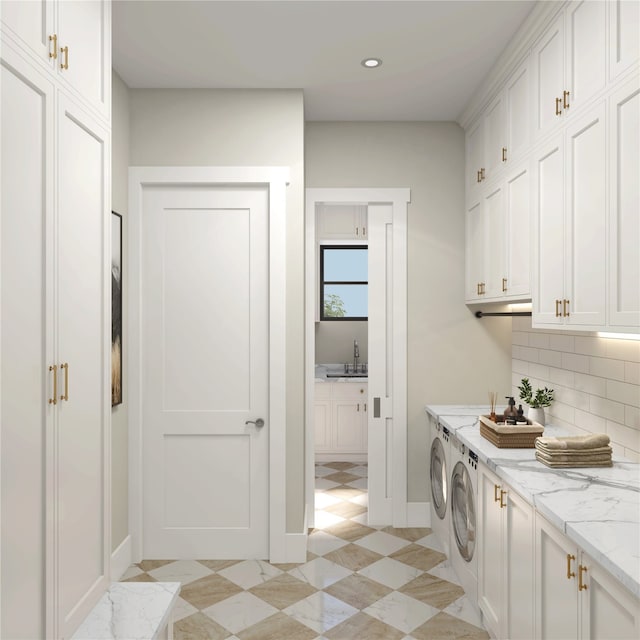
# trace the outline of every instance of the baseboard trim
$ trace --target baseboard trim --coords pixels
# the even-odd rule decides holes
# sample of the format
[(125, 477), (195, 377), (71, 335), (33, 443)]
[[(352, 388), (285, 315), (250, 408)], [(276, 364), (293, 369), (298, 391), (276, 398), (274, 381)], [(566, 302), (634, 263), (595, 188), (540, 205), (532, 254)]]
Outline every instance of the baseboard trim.
[(426, 502), (407, 502), (407, 527), (431, 527), (431, 522), (430, 503)]
[(283, 562), (286, 563), (305, 563), (307, 555), (307, 539), (308, 525), (307, 510), (305, 507), (305, 515), (303, 525), (303, 531), (300, 533), (285, 533), (285, 552), (286, 556)]
[(113, 552), (111, 556), (110, 567), (110, 576), (111, 582), (119, 581), (122, 576), (131, 565), (132, 563), (132, 540), (131, 535), (127, 535), (123, 541)]

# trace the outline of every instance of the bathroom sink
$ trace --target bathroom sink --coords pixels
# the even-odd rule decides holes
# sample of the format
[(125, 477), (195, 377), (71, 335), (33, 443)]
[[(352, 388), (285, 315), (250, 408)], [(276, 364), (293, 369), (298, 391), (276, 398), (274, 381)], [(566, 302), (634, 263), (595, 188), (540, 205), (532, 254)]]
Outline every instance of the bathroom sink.
[(347, 373), (343, 372), (329, 372), (326, 374), (327, 378), (368, 378), (368, 373), (356, 372), (358, 373), (350, 372)]

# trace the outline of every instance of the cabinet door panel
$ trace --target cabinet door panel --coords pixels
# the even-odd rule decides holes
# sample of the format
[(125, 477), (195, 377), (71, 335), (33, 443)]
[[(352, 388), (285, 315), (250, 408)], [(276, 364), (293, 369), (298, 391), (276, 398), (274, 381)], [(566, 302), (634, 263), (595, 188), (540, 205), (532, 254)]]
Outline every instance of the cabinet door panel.
[(480, 185), (478, 177), (478, 173), (484, 166), (484, 118), (481, 117), (477, 123), (471, 127), (466, 136), (466, 168), (467, 178), (466, 182), (467, 192), (467, 199), (473, 199), (476, 195)]
[(534, 226), (534, 244), (532, 248), (534, 255), (533, 296), (533, 324), (559, 324), (563, 319), (556, 316), (556, 305), (554, 301), (563, 299), (564, 229), (564, 167), (562, 138), (558, 137), (541, 151), (535, 159)]
[(560, 122), (560, 118), (556, 113), (556, 98), (562, 98), (564, 86), (564, 18), (562, 13), (533, 49), (533, 61), (535, 68), (535, 128), (536, 134), (541, 134), (550, 130)]
[(335, 447), (337, 452), (341, 451), (348, 452), (359, 452), (363, 451), (362, 435), (362, 415), (364, 415), (364, 404), (351, 401), (335, 400), (334, 405)]
[(466, 300), (475, 300), (481, 297), (478, 291), (478, 286), (484, 279), (484, 270), (483, 265), (485, 246), (485, 240), (483, 216), (483, 208), (482, 204), (478, 202), (467, 212), (466, 221)]
[(498, 96), (488, 108), (484, 116), (485, 122), (484, 128), (485, 140), (485, 178), (488, 180), (492, 179), (503, 163), (502, 160), (502, 149), (506, 147), (504, 104), (503, 94), (499, 94)]
[[(66, 81), (105, 116), (110, 113), (111, 44), (110, 39), (110, 3), (105, 0), (86, 0), (82, 2), (71, 0), (61, 0), (58, 5), (58, 15), (59, 43), (61, 47), (68, 47), (68, 69), (60, 69), (60, 77)], [(64, 62), (64, 55), (61, 51), (59, 62)]]
[(606, 307), (606, 244), (606, 147), (605, 104), (601, 104), (567, 130), (567, 182), (568, 186), (566, 219), (567, 237), (565, 282), (565, 297), (569, 302), (569, 315), (566, 319), (568, 324), (604, 326)]
[(609, 321), (612, 326), (640, 327), (640, 262), (638, 244), (640, 235), (640, 162), (640, 86), (637, 79), (621, 87), (611, 98), (609, 110), (610, 116), (609, 154), (611, 163), (610, 186), (610, 253), (609, 268), (610, 276)]
[(331, 449), (331, 421), (330, 402), (319, 402), (316, 400), (314, 407), (314, 419), (315, 451), (326, 451)]
[(366, 215), (367, 209), (366, 205), (317, 205), (316, 209), (317, 231), (317, 240), (352, 239), (362, 239), (366, 230)]
[(506, 158), (508, 162), (527, 152), (530, 142), (530, 85), (529, 60), (527, 59), (509, 79), (506, 86), (506, 110), (507, 144)]
[(606, 80), (606, 4), (603, 0), (580, 1), (571, 4), (567, 13), (567, 85), (565, 89), (570, 91), (569, 103), (573, 109), (583, 104), (605, 86)]
[(640, 58), (640, 4), (635, 0), (611, 0), (608, 4), (609, 8), (610, 40), (609, 46), (610, 50), (610, 74), (613, 79), (626, 70)]
[(58, 464), (58, 501), (61, 517), (58, 529), (60, 633), (66, 635), (79, 624), (107, 586), (109, 549), (104, 527), (107, 489), (105, 485), (107, 421), (106, 416), (110, 407), (107, 314), (110, 292), (108, 274), (103, 266), (107, 260), (105, 239), (109, 222), (106, 188), (108, 135), (98, 124), (65, 100), (60, 100), (59, 124), (58, 301), (58, 340), (60, 361), (68, 363), (69, 383), (68, 400), (59, 403)]
[(0, 520), (2, 524), (0, 590), (1, 595), (0, 637), (17, 639), (53, 637), (46, 623), (46, 602), (52, 601), (50, 535), (47, 526), (52, 517), (45, 506), (52, 500), (50, 480), (54, 407), (48, 403), (52, 390), (52, 377), (47, 367), (54, 364), (52, 331), (53, 301), (52, 290), (53, 258), (53, 86), (29, 68), (4, 45), (2, 52), (0, 106), (1, 121), (0, 284), (0, 346), (1, 472)]
[(486, 196), (484, 203), (484, 219), (486, 227), (485, 243), (481, 248), (485, 255), (486, 293), (486, 298), (492, 298), (504, 296), (502, 284), (506, 274), (505, 268), (506, 236), (506, 226), (504, 200), (504, 191), (501, 187)]
[(3, 0), (1, 9), (2, 23), (11, 29), (21, 42), (22, 45), (28, 48), (40, 59), (49, 63), (49, 51), (54, 49), (49, 47), (49, 35), (53, 35), (53, 3), (47, 0)]
[(531, 212), (530, 173), (528, 164), (507, 177), (506, 186), (507, 232), (507, 243), (505, 254), (508, 262), (506, 272), (508, 278), (506, 296), (512, 296), (516, 295), (526, 297), (531, 296), (531, 270), (530, 263), (531, 223), (530, 210)]

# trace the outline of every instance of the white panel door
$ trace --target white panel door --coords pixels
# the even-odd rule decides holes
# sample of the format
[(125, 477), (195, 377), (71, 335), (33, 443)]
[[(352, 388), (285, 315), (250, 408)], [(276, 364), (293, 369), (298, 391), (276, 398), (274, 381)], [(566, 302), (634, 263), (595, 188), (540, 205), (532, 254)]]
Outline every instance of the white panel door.
[(465, 166), (467, 174), (466, 185), (467, 200), (469, 204), (477, 197), (481, 180), (480, 173), (484, 166), (484, 125), (485, 121), (482, 116), (478, 121), (466, 134), (466, 161)]
[(505, 118), (504, 97), (503, 93), (499, 93), (492, 103), (488, 107), (484, 116), (485, 156), (485, 180), (491, 180), (504, 162), (503, 149), (506, 154), (506, 135)]
[(505, 93), (506, 122), (507, 136), (505, 157), (507, 162), (518, 157), (529, 149), (530, 140), (531, 120), (530, 116), (531, 110), (531, 90), (530, 86), (531, 82), (530, 65), (528, 58), (514, 73), (507, 82)]
[(481, 247), (484, 257), (486, 280), (486, 284), (483, 290), (487, 298), (494, 298), (504, 296), (506, 291), (506, 283), (505, 258), (507, 250), (506, 243), (506, 224), (505, 213), (504, 190), (501, 185), (485, 197), (484, 201), (485, 242)]
[(52, 378), (48, 371), (54, 360), (52, 333), (53, 296), (44, 294), (52, 291), (53, 257), (52, 207), (53, 201), (53, 87), (8, 50), (5, 44), (2, 54), (0, 105), (1, 122), (0, 251), (0, 337), (0, 394), (1, 510), (0, 637), (18, 640), (51, 637), (45, 622), (51, 565), (46, 565), (47, 522), (52, 522), (46, 504), (52, 505), (50, 480), (54, 407), (47, 402), (52, 393)]
[(610, 77), (614, 78), (626, 70), (640, 58), (640, 3), (636, 0), (610, 0), (608, 4), (609, 10), (609, 43)]
[(180, 186), (144, 187), (142, 211), (142, 284), (143, 456), (143, 555), (150, 558), (268, 558), (268, 423), (261, 427), (247, 422), (268, 418), (268, 189), (261, 187)]
[(108, 586), (110, 553), (108, 495), (108, 455), (110, 396), (110, 344), (109, 309), (111, 292), (107, 250), (110, 224), (108, 203), (110, 198), (104, 187), (110, 159), (108, 152), (108, 132), (61, 96), (58, 123), (59, 144), (58, 272), (57, 277), (58, 314), (58, 357), (60, 365), (68, 363), (68, 387), (61, 371), (59, 381), (57, 448), (57, 475), (59, 603), (59, 629), (61, 635), (67, 635), (78, 626)]
[(465, 279), (466, 285), (466, 300), (475, 300), (481, 297), (482, 285), (485, 279), (484, 260), (484, 253), (486, 249), (485, 238), (485, 230), (483, 210), (483, 202), (478, 202), (466, 212), (466, 263), (465, 267), (466, 275)]
[(506, 259), (508, 264), (506, 270), (507, 278), (505, 295), (510, 296), (516, 295), (525, 297), (531, 295), (531, 268), (530, 264), (531, 228), (531, 199), (529, 162), (507, 175), (505, 190), (507, 217), (507, 244), (505, 252)]
[(610, 191), (609, 319), (609, 324), (613, 326), (640, 327), (640, 252), (638, 239), (640, 234), (640, 156), (640, 85), (637, 78), (619, 88), (609, 99), (609, 124)]
[(564, 296), (563, 282), (565, 245), (564, 240), (564, 154), (562, 137), (558, 136), (543, 148), (534, 158), (534, 211), (533, 240), (534, 263), (532, 299), (532, 319), (534, 324), (560, 324), (562, 321), (560, 304)]
[(567, 163), (567, 202), (565, 218), (566, 230), (565, 297), (567, 301), (566, 324), (604, 326), (606, 309), (606, 265), (607, 213), (606, 188), (607, 184), (606, 165), (606, 139), (605, 106), (603, 102), (569, 127), (566, 134)]

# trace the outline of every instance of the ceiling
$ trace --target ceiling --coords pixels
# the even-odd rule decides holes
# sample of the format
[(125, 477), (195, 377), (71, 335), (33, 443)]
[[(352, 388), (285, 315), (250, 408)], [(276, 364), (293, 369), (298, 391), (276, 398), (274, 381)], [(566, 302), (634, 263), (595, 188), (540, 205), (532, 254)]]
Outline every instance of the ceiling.
[[(456, 120), (489, 70), (535, 4), (534, 0), (437, 0), (429, 1), (265, 0), (201, 1), (186, 0), (114, 0), (113, 5), (113, 67), (130, 88), (147, 88), (304, 89), (305, 120), (408, 121)], [(382, 67), (367, 70), (359, 63), (370, 56), (383, 59)]]

